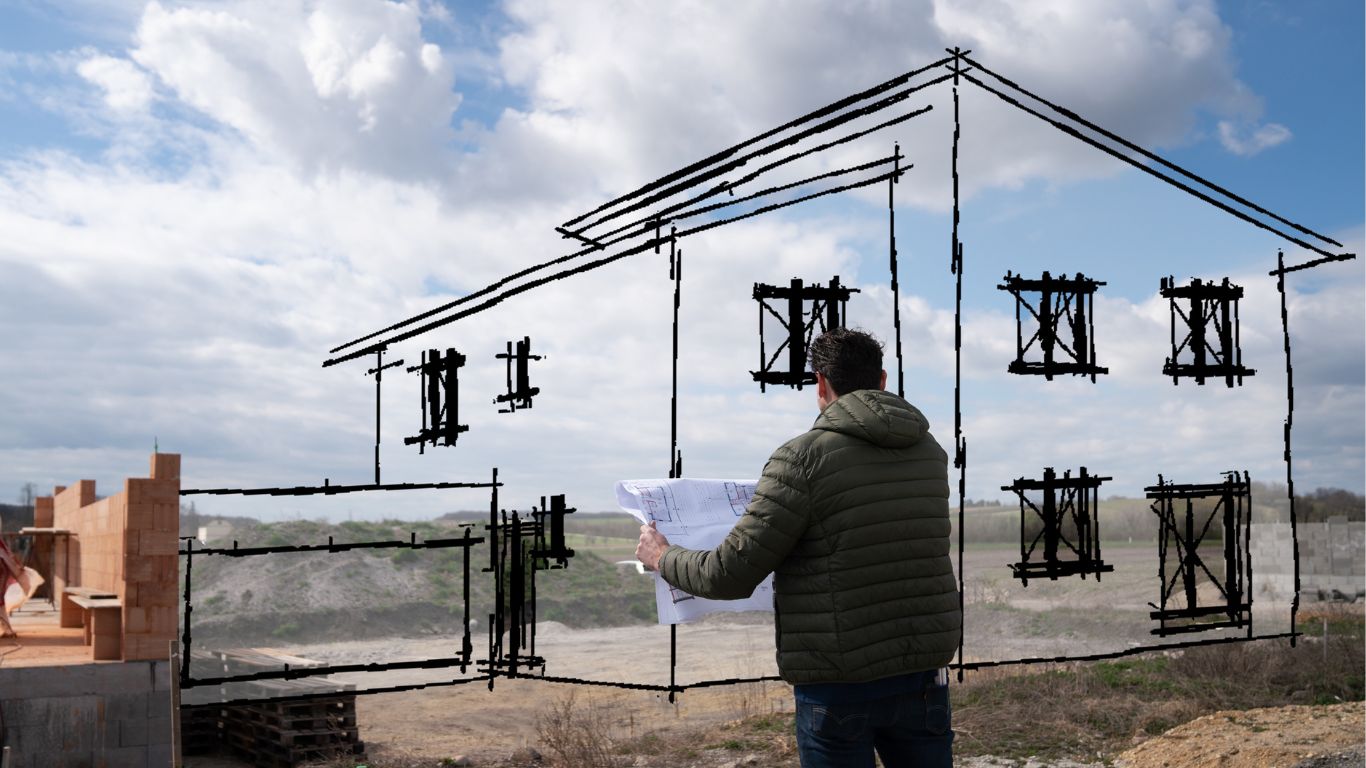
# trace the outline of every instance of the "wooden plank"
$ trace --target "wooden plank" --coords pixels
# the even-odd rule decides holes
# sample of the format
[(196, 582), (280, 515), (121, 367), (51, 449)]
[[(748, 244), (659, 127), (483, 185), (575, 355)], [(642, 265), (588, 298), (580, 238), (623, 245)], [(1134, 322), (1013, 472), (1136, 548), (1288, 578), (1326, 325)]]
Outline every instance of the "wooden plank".
[(107, 590), (100, 590), (88, 587), (74, 587), (68, 586), (63, 589), (64, 594), (87, 598), (117, 598), (117, 593)]
[(90, 598), (77, 596), (69, 598), (72, 602), (88, 610), (116, 608), (121, 608), (122, 604), (120, 600), (115, 597), (105, 598)]

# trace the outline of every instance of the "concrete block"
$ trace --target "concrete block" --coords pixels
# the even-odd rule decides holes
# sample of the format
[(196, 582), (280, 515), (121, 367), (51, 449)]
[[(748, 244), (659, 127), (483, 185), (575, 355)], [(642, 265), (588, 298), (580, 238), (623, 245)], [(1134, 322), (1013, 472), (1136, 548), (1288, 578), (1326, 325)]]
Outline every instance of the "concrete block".
[(118, 664), (99, 665), (97, 668), (100, 676), (101, 690), (119, 691), (125, 693), (143, 693), (152, 691), (152, 682), (149, 669), (145, 663), (133, 662), (125, 662)]
[(146, 723), (147, 744), (170, 744), (172, 737), (172, 719), (169, 713), (162, 716), (147, 718)]
[(149, 744), (147, 748), (147, 764), (148, 768), (161, 768), (171, 766), (173, 761), (172, 752), (172, 745), (169, 741), (164, 744)]
[(136, 746), (145, 746), (148, 742), (148, 718), (136, 718), (116, 721), (119, 733), (117, 745), (121, 747)]
[(105, 711), (106, 721), (144, 719), (148, 718), (148, 697), (154, 694), (148, 693), (113, 693), (105, 697)]
[[(153, 661), (154, 689), (153, 697), (161, 697), (149, 704), (149, 715), (157, 711), (157, 707), (163, 708), (169, 715), (172, 705), (170, 694), (172, 676), (179, 676), (179, 669), (175, 668), (168, 659), (164, 661)], [(169, 653), (169, 641), (165, 642)]]
[[(105, 737), (105, 722), (97, 697), (92, 696), (21, 700), (26, 706), (11, 707), (15, 700), (7, 701), (6, 710), (7, 743), (20, 754), (35, 755), (58, 755), (75, 751), (88, 752), (98, 747)], [(24, 721), (20, 723), (10, 719), (11, 711)], [(38, 715), (43, 719), (35, 720)]]
[(127, 747), (115, 747), (102, 749), (96, 753), (96, 763), (104, 768), (145, 768), (149, 767), (148, 758), (148, 748), (144, 746), (129, 746)]

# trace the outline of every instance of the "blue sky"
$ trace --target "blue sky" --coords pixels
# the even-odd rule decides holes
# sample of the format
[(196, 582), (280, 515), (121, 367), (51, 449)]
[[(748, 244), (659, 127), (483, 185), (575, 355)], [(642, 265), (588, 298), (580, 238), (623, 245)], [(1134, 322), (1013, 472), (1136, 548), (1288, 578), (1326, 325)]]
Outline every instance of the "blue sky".
[[(674, 8), (651, 4), (596, 9), (552, 3), (318, 2), (0, 2), (0, 373), (0, 491), (95, 476), (102, 488), (141, 471), (153, 441), (184, 454), (187, 486), (366, 482), (372, 473), (373, 386), (357, 366), (319, 369), (326, 349), (565, 251), (551, 227), (641, 183), (835, 99), (927, 62), (957, 43), (1003, 74), (1190, 169), (1360, 252), (1363, 222), (1363, 17), (1359, 3), (1306, 3), (913, 3), (893, 14), (875, 4)], [(965, 396), (965, 433), (974, 449), (969, 496), (980, 497), (1044, 464), (1115, 466), (1116, 492), (1134, 494), (1163, 467), (1182, 465), (1202, 475), (1236, 467), (1277, 480), (1284, 388), (1275, 285), (1266, 275), (1283, 243), (1011, 112), (964, 85)], [(643, 261), (601, 270), (394, 351), (415, 359), (424, 346), (453, 345), (480, 356), (461, 386), (480, 395), (503, 385), (491, 351), (528, 332), (547, 353), (538, 408), (509, 416), (468, 404), (471, 431), (460, 446), (419, 456), (400, 443), (416, 417), (416, 383), (396, 376), (384, 399), (386, 480), (482, 478), (499, 465), (513, 506), (561, 491), (586, 510), (610, 507), (612, 479), (664, 472), (667, 453), (667, 280)], [(886, 335), (885, 212), (877, 192), (811, 205), (689, 242), (682, 442), (688, 474), (754, 476), (772, 447), (811, 423), (810, 392), (757, 392), (747, 380), (755, 355), (751, 282), (848, 275), (865, 289), (850, 305), (851, 319)], [(1363, 283), (1360, 259), (1291, 279), (1292, 331), (1296, 333), (1297, 483), (1363, 489)], [(947, 271), (947, 89), (924, 95), (933, 113), (856, 147), (881, 154), (897, 139), (914, 168), (897, 190), (910, 398), (924, 407), (942, 444), (952, 444), (951, 279)], [(995, 284), (1005, 271), (1082, 270), (1106, 280), (1099, 353), (1115, 362), (1110, 379), (1045, 386), (1004, 375), (1000, 335), (1013, 310)], [(1238, 278), (1248, 285), (1244, 350), (1260, 373), (1239, 392), (1173, 386), (1151, 370), (1166, 330), (1155, 282), (1164, 275)], [(430, 502), (223, 505), (222, 510), (274, 516), (423, 515), (487, 504), (455, 494)], [(1027, 438), (1057, 420), (1078, 419), (1065, 438), (1030, 446)]]

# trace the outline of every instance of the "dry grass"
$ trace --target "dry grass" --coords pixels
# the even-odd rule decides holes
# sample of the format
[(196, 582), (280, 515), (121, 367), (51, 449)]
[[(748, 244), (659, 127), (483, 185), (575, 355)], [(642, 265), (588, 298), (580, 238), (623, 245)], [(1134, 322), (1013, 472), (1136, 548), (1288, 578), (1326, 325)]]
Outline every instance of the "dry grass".
[(620, 763), (613, 753), (614, 745), (609, 716), (593, 699), (585, 697), (584, 703), (580, 706), (576, 691), (571, 689), (567, 694), (554, 702), (537, 717), (537, 735), (556, 764), (568, 768), (612, 768)]
[(1190, 648), (1181, 653), (1157, 654), (1120, 660), (1016, 669), (1003, 668), (970, 673), (965, 683), (954, 690), (954, 727), (957, 732), (956, 752), (966, 755), (1081, 757), (1111, 756), (1133, 744), (1195, 718), (1222, 709), (1243, 709), (1301, 704), (1326, 704), (1363, 699), (1364, 648), (1361, 607), (1322, 606), (1306, 611), (1300, 626), (1307, 633), (1320, 624), (1320, 614), (1328, 617), (1329, 637), (1301, 637), (1293, 649), (1287, 641), (1266, 641)]
[[(1366, 672), (1365, 627), (1361, 605), (1311, 604), (1301, 612), (1300, 628), (1305, 634), (1292, 649), (1286, 641), (1225, 644), (1109, 661), (975, 671), (953, 689), (955, 752), (960, 756), (989, 755), (1014, 758), (1105, 760), (1154, 735), (1213, 711), (1363, 700)], [(798, 765), (792, 713), (772, 711), (773, 694), (782, 684), (753, 684), (735, 687), (731, 703), (740, 718), (720, 726), (624, 734), (613, 734), (607, 714), (591, 700), (569, 693), (541, 713), (538, 730), (541, 750), (558, 765), (592, 768), (626, 765), (671, 766), (732, 766), (741, 761), (762, 768), (794, 768)], [(438, 768), (443, 762), (408, 757), (388, 750), (367, 764), (370, 768)], [(356, 763), (338, 759), (326, 768), (352, 768)]]

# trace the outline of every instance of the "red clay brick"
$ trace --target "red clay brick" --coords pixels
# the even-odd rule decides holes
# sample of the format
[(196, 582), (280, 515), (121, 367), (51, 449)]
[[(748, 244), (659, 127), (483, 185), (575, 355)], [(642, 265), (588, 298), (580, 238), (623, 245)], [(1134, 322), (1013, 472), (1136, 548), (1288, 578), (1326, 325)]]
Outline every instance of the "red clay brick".
[(124, 610), (124, 630), (125, 634), (134, 633), (146, 632), (146, 609), (141, 607), (130, 607), (125, 605)]
[(138, 530), (145, 530), (154, 527), (155, 517), (154, 506), (151, 502), (141, 501), (129, 502), (127, 508), (126, 524), (129, 529)]
[(181, 458), (180, 454), (168, 453), (154, 453), (151, 457), (151, 467), (150, 474), (152, 478), (168, 480), (173, 479), (178, 481), (180, 476), (180, 464)]
[(144, 530), (139, 533), (139, 554), (143, 556), (176, 556), (178, 543), (172, 533), (153, 530)]
[(125, 555), (123, 562), (124, 579), (129, 582), (150, 582), (154, 580), (155, 574), (154, 563), (149, 557), (141, 555)]
[(179, 510), (177, 503), (158, 503), (154, 506), (152, 528), (173, 533), (178, 532)]

